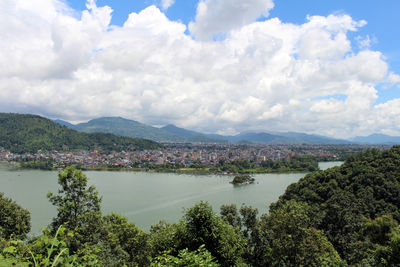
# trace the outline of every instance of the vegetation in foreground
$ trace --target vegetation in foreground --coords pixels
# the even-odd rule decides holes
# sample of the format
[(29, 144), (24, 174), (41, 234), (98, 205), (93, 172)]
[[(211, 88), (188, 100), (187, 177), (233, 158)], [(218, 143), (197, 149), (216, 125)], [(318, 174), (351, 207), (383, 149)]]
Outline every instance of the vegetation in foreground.
[(51, 203), (57, 207), (58, 214), (41, 236), (29, 239), (24, 238), (29, 231), (29, 218), (26, 211), (4, 196), (0, 195), (0, 265), (39, 266), (72, 266), (76, 265), (97, 266), (301, 266), (400, 266), (400, 145), (387, 151), (369, 150), (348, 159), (342, 166), (310, 174), (288, 187), (284, 195), (270, 207), (270, 213), (259, 216), (256, 209), (244, 206), (239, 209), (234, 205), (222, 205), (218, 216), (207, 202), (201, 202), (186, 210), (182, 218), (176, 223), (161, 222), (152, 226), (150, 232), (146, 233), (122, 216), (116, 214), (102, 215), (100, 209), (101, 199), (93, 186), (88, 186), (86, 176), (80, 171), (70, 167), (58, 175), (61, 188), (57, 194), (49, 193), (48, 197)]

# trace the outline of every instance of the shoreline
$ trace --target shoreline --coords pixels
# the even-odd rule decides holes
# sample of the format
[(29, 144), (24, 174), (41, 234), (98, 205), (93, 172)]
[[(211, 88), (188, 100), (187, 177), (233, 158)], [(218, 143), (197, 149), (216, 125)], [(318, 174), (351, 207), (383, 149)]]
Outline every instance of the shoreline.
[[(263, 170), (259, 168), (255, 169), (246, 169), (241, 172), (210, 171), (208, 168), (202, 169), (187, 168), (173, 169), (155, 169), (133, 168), (116, 168), (100, 167), (96, 168), (86, 167), (81, 167), (73, 166), (76, 168), (83, 171), (90, 171), (94, 172), (98, 171), (117, 172), (137, 172), (141, 173), (145, 172), (152, 173), (173, 173), (178, 174), (201, 175), (227, 175), (229, 176), (241, 174), (276, 174), (299, 173), (310, 173), (320, 171), (320, 169), (314, 171), (306, 170), (290, 170), (286, 169), (278, 170), (265, 169)], [(0, 165), (6, 166), (11, 168), (15, 168), (21, 170), (31, 170), (54, 171), (59, 171), (65, 168), (56, 168), (46, 169), (30, 167), (21, 167), (18, 162), (0, 162)]]

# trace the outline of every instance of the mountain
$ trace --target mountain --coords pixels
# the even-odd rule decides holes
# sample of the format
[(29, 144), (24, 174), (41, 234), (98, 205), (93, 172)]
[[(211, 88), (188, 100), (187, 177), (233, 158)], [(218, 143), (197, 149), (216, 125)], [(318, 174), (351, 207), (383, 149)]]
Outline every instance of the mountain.
[(215, 134), (206, 134), (181, 128), (171, 124), (169, 124), (161, 128), (153, 127), (136, 121), (118, 117), (102, 117), (88, 121), (90, 122), (73, 125), (61, 120), (55, 120), (60, 124), (79, 131), (90, 133), (96, 132), (111, 133), (118, 135), (131, 137), (144, 138), (156, 141), (171, 142), (206, 142), (210, 143), (227, 142), (236, 143), (241, 142), (267, 144), (346, 144), (350, 143), (349, 141), (330, 138), (322, 136), (291, 132), (284, 133), (278, 132), (274, 133), (256, 132), (246, 132), (231, 136), (226, 136)]
[(161, 129), (170, 133), (176, 135), (180, 136), (188, 141), (195, 142), (207, 142), (211, 143), (216, 142), (226, 142), (225, 140), (221, 139), (219, 139), (211, 138), (204, 134), (197, 132), (180, 128), (174, 125), (170, 124), (161, 128)]
[(261, 132), (256, 133), (252, 132), (247, 132), (232, 136), (225, 136), (213, 134), (207, 135), (209, 137), (215, 139), (226, 140), (230, 142), (248, 142), (252, 143), (273, 144), (347, 144), (351, 142), (345, 140), (335, 139), (317, 135), (311, 135), (302, 133), (288, 132), (284, 133), (280, 132), (269, 133)]
[(72, 129), (74, 126), (74, 124), (72, 124), (66, 121), (58, 119), (57, 119), (53, 120), (53, 121), (63, 126), (65, 126)]
[(279, 132), (278, 135), (290, 138), (292, 143), (301, 144), (347, 144), (352, 143), (346, 140), (330, 138), (328, 137), (318, 135), (308, 134), (293, 132)]
[(183, 141), (182, 137), (159, 128), (153, 127), (136, 121), (123, 118), (119, 117), (103, 117), (101, 118), (93, 119), (86, 123), (81, 123), (73, 126), (73, 129), (83, 132), (90, 133), (96, 132), (111, 133), (122, 136), (132, 137), (139, 138), (144, 138), (156, 141), (179, 142)]
[(106, 152), (112, 151), (131, 150), (156, 149), (161, 147), (161, 145), (153, 141), (142, 139), (117, 136), (113, 134), (101, 133), (83, 133), (68, 128), (50, 120), (36, 115), (26, 114), (0, 113), (0, 146), (15, 153), (22, 153), (27, 152), (34, 153), (40, 150), (46, 151), (51, 150), (60, 150), (66, 147), (69, 149), (83, 149), (90, 150), (95, 149)]
[(391, 136), (383, 134), (371, 134), (373, 135), (365, 136), (358, 136), (352, 139), (351, 140), (351, 141), (359, 143), (368, 144), (385, 144), (389, 145), (400, 144), (400, 137), (398, 136)]
[(291, 143), (291, 141), (289, 138), (278, 135), (271, 134), (262, 132), (258, 133), (254, 133), (248, 132), (250, 133), (242, 133), (235, 136), (228, 137), (231, 142), (249, 142), (253, 143), (272, 144), (284, 144)]

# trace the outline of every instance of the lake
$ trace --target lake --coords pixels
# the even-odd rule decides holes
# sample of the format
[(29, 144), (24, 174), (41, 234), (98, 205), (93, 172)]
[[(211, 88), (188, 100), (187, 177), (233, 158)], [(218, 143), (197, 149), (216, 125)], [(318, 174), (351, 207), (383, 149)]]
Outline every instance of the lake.
[[(183, 209), (191, 207), (200, 200), (208, 201), (217, 213), (221, 205), (234, 203), (239, 207), (243, 205), (249, 205), (259, 209), (259, 213), (266, 213), (271, 202), (275, 202), (284, 191), (288, 185), (304, 177), (305, 173), (273, 174), (260, 174), (254, 176), (256, 180), (255, 184), (240, 186), (234, 186), (228, 183), (234, 178), (230, 176), (204, 175), (190, 175), (167, 173), (123, 172), (89, 171), (84, 172), (89, 179), (89, 183), (95, 185), (102, 199), (102, 208), (103, 214), (114, 212), (121, 214), (127, 217), (129, 221), (134, 222), (143, 229), (148, 230), (151, 225), (155, 224), (162, 219), (171, 222), (176, 222), (183, 214)], [(41, 227), (48, 225), (56, 214), (56, 210), (48, 201), (46, 197), (47, 192), (58, 192), (58, 171), (20, 170), (0, 165), (0, 192), (4, 192), (6, 197), (10, 197), (23, 207), (31, 211), (32, 233), (39, 233)], [(339, 165), (343, 162), (326, 162), (319, 165), (323, 169)]]

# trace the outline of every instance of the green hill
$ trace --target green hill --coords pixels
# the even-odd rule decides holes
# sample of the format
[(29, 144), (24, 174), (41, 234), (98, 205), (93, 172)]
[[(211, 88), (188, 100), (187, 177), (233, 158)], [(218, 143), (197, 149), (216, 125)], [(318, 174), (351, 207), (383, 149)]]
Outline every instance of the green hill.
[(383, 245), (387, 245), (387, 240), (392, 230), (389, 224), (393, 224), (391, 218), (400, 223), (400, 146), (396, 146), (389, 150), (381, 151), (374, 149), (352, 156), (341, 166), (332, 168), (307, 175), (298, 182), (290, 185), (277, 203), (270, 206), (274, 210), (291, 201), (305, 202), (312, 207), (314, 216), (310, 218), (312, 224), (316, 228), (324, 231), (330, 241), (341, 255), (345, 259), (351, 264), (360, 264), (360, 261)]
[(122, 136), (141, 138), (144, 138), (156, 141), (180, 142), (185, 140), (182, 137), (159, 128), (154, 127), (132, 120), (125, 119), (120, 117), (103, 117), (101, 118), (93, 119), (86, 123), (82, 123), (72, 126), (72, 128), (78, 131), (82, 132), (91, 133), (96, 132), (111, 133)]
[(156, 149), (160, 147), (161, 145), (153, 141), (142, 139), (117, 136), (113, 134), (101, 133), (82, 133), (58, 124), (48, 119), (36, 115), (24, 114), (0, 113), (0, 147), (15, 153), (29, 152), (33, 153), (39, 150), (47, 151), (50, 150), (60, 150), (64, 148), (73, 149), (95, 149), (106, 152), (112, 151), (131, 150)]

